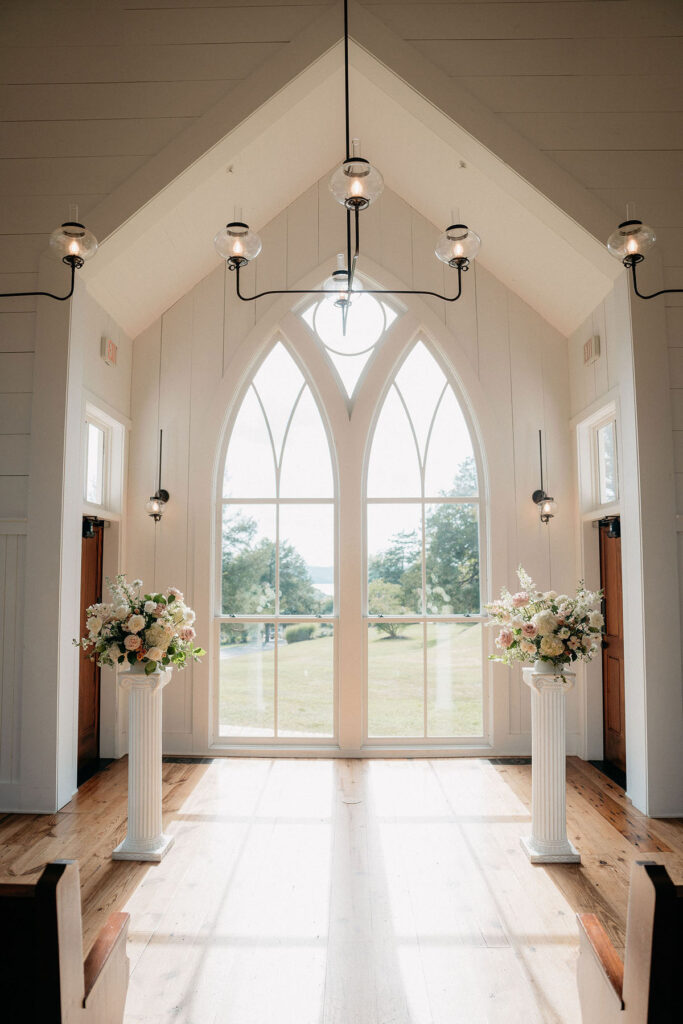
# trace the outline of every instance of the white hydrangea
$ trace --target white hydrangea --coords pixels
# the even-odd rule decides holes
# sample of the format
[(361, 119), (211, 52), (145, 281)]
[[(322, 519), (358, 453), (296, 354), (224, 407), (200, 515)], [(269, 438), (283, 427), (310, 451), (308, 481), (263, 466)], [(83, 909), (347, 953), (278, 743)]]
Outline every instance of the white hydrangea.
[(557, 657), (563, 653), (564, 646), (562, 642), (559, 638), (554, 636), (543, 635), (540, 644), (540, 652), (543, 656), (550, 657)]
[(544, 610), (534, 615), (532, 620), (536, 626), (539, 634), (542, 636), (547, 636), (553, 633), (557, 627), (558, 623), (557, 617), (550, 610)]

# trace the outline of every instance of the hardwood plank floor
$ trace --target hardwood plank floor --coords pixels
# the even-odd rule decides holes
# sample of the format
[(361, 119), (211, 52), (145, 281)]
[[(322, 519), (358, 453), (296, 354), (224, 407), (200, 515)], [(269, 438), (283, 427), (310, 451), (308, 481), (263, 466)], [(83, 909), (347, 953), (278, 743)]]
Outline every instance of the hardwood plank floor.
[(86, 950), (112, 909), (130, 910), (131, 979), (126, 1014), (126, 1024), (465, 1024), (508, 1022), (580, 1024), (574, 969), (578, 945), (575, 911), (598, 912), (617, 946), (623, 945), (630, 867), (637, 858), (665, 863), (677, 884), (683, 882), (683, 823), (648, 819), (635, 810), (620, 789), (585, 762), (569, 758), (567, 805), (570, 838), (582, 852), (582, 865), (530, 866), (518, 840), (530, 828), (531, 767), (469, 759), (359, 761), (219, 759), (210, 764), (164, 764), (165, 827), (177, 837), (172, 851), (159, 866), (110, 861), (110, 852), (125, 833), (126, 761), (119, 761), (88, 782), (68, 805), (54, 816), (7, 815), (0, 819), (0, 878), (32, 881), (48, 860), (70, 856), (80, 862)]

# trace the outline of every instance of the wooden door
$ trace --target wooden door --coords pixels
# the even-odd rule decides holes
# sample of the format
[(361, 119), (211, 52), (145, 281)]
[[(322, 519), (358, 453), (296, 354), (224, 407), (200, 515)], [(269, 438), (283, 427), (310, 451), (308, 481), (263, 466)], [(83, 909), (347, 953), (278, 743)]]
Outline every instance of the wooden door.
[(623, 618), (620, 522), (617, 518), (600, 524), (600, 542), (601, 586), (604, 592), (605, 631), (602, 654), (603, 678), (603, 714), (604, 758), (622, 771), (626, 769), (624, 673)]
[[(79, 675), (78, 738), (78, 781), (79, 785), (97, 771), (99, 764), (100, 688), (100, 670), (81, 649)], [(81, 637), (86, 633), (86, 611), (87, 607), (102, 600), (103, 522), (84, 518), (82, 536), (81, 588)]]

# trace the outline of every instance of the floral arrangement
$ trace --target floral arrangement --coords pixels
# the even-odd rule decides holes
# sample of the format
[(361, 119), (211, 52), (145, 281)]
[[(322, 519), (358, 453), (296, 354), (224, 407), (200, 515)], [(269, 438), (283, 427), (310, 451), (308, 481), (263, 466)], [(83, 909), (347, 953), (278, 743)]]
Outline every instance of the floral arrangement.
[(543, 658), (558, 667), (579, 660), (590, 661), (600, 648), (604, 619), (599, 609), (603, 591), (592, 592), (585, 589), (581, 581), (574, 597), (552, 591), (540, 592), (526, 571), (520, 566), (517, 572), (521, 590), (513, 594), (504, 588), (499, 600), (485, 606), (494, 623), (502, 627), (495, 641), (500, 654), (492, 655), (490, 659), (509, 664), (516, 662), (530, 663)]
[(127, 583), (125, 575), (121, 574), (113, 580), (106, 580), (114, 602), (94, 604), (87, 609), (87, 636), (80, 640), (74, 640), (75, 645), (82, 646), (92, 660), (103, 666), (144, 663), (146, 673), (150, 674), (160, 667), (172, 665), (182, 669), (189, 658), (196, 660), (207, 652), (195, 645), (195, 612), (185, 604), (180, 591), (172, 587), (162, 593), (142, 594), (142, 580)]

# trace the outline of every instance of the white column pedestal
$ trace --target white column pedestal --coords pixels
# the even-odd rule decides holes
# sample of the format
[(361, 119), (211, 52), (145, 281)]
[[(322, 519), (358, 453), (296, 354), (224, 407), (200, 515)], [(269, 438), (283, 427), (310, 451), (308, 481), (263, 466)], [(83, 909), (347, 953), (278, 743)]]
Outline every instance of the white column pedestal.
[(522, 838), (521, 843), (532, 863), (580, 863), (580, 854), (568, 840), (566, 832), (566, 765), (565, 712), (566, 694), (574, 685), (575, 673), (554, 674), (552, 670), (539, 671), (536, 667), (523, 669), (524, 681), (531, 691), (532, 747), (532, 836)]
[(112, 853), (113, 859), (159, 862), (170, 848), (174, 838), (164, 834), (162, 826), (162, 689), (171, 679), (171, 670), (158, 671), (146, 676), (143, 665), (135, 665), (118, 677), (120, 685), (129, 690), (129, 720), (128, 727), (129, 743), (128, 766), (128, 825), (126, 838)]

